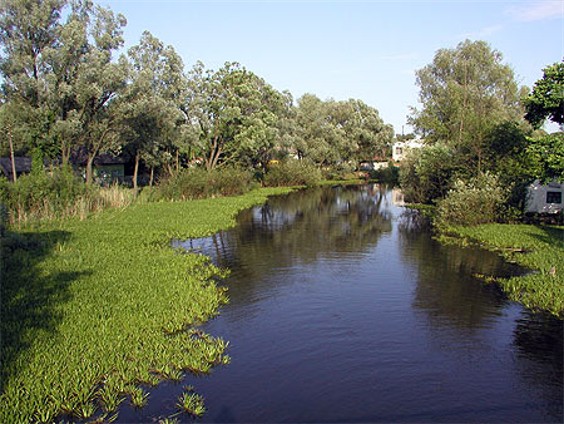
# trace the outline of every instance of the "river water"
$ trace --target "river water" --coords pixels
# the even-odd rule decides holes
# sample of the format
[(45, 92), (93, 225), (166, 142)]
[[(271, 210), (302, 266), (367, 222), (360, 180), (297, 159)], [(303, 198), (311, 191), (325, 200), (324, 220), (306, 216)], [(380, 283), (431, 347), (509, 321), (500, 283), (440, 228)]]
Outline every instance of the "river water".
[[(208, 411), (200, 422), (287, 422), (563, 422), (563, 322), (542, 314), (534, 314), (505, 298), (495, 286), (482, 284), (476, 274), (506, 276), (523, 272), (492, 253), (474, 248), (445, 247), (432, 239), (428, 226), (416, 214), (394, 203), (395, 192), (380, 185), (360, 186), (316, 188), (269, 199), (267, 204), (241, 213), (236, 228), (205, 239), (182, 242), (183, 247), (210, 255), (215, 263), (233, 270), (224, 284), (229, 287), (230, 304), (221, 309), (221, 315), (206, 325), (205, 331), (230, 341), (231, 364), (214, 369), (211, 375), (203, 377), (188, 376), (182, 384), (164, 383), (152, 391), (148, 406), (139, 411), (125, 406), (120, 413), (120, 421), (151, 421), (171, 414), (184, 385), (191, 384), (205, 398)], [(180, 420), (191, 421), (190, 417), (181, 414)]]

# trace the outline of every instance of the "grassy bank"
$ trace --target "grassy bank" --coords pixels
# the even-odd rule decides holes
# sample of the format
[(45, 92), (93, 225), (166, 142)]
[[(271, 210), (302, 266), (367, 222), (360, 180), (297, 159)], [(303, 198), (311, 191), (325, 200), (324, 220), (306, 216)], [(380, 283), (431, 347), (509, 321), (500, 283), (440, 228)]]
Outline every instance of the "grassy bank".
[(105, 211), (84, 221), (77, 219), (50, 223), (13, 233), (8, 231), (2, 242), (1, 327), (0, 422), (49, 422), (65, 414), (74, 419), (98, 417), (108, 421), (124, 399), (141, 407), (147, 398), (146, 387), (168, 378), (179, 379), (184, 372), (207, 373), (213, 365), (227, 362), (225, 341), (200, 333), (196, 326), (218, 313), (218, 307), (227, 300), (227, 294), (214, 283), (225, 273), (210, 265), (204, 257), (174, 251), (169, 244), (171, 239), (205, 236), (234, 224), (234, 216), (240, 210), (265, 201), (266, 196), (283, 192), (288, 189), (262, 189), (243, 196), (171, 203), (152, 203)]
[(525, 276), (497, 280), (511, 299), (523, 303), (527, 308), (547, 311), (564, 319), (564, 227), (498, 224), (488, 224), (472, 227), (458, 227), (451, 230), (458, 236), (481, 244), (486, 248), (500, 252), (509, 260), (517, 263), (534, 271)]

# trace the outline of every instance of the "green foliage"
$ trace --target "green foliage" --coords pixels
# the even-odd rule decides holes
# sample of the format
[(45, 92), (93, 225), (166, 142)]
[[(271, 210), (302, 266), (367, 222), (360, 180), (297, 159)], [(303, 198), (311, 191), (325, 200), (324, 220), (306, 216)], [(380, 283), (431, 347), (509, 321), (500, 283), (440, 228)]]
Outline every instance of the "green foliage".
[(400, 166), (400, 183), (408, 202), (429, 204), (434, 202), (438, 199), (443, 198), (451, 187), (453, 178), (460, 170), (454, 151), (445, 145), (438, 144), (431, 146), (427, 146), (421, 149), (412, 149)]
[(270, 187), (293, 186), (313, 186), (318, 184), (321, 182), (322, 178), (321, 172), (318, 167), (305, 160), (294, 160), (290, 159), (270, 166), (264, 178), (264, 185)]
[(267, 195), (277, 193), (282, 190), (264, 189), (244, 196), (184, 202), (166, 202), (134, 205), (124, 210), (109, 210), (86, 221), (67, 220), (62, 230), (59, 222), (46, 224), (35, 230), (29, 228), (2, 238), (1, 332), (0, 361), (0, 422), (58, 422), (59, 415), (70, 413), (77, 418), (100, 413), (101, 421), (112, 418), (105, 414), (115, 410), (128, 395), (135, 404), (143, 405), (145, 393), (132, 388), (153, 384), (177, 372), (208, 373), (212, 367), (230, 361), (226, 355), (227, 343), (202, 332), (196, 326), (213, 316), (227, 300), (226, 291), (216, 285), (216, 280), (225, 276), (226, 272), (213, 266), (207, 258), (196, 254), (183, 254), (170, 248), (170, 239), (206, 236), (235, 224), (234, 217), (238, 211), (265, 201)]
[(548, 182), (553, 180), (564, 181), (564, 132), (560, 132), (529, 139), (529, 144), (527, 147), (527, 155), (531, 169), (531, 173), (534, 177), (539, 179), (544, 182)]
[(454, 183), (453, 187), (448, 193), (446, 197), (437, 203), (437, 207), (435, 223), (438, 228), (446, 228), (459, 225), (468, 226), (494, 222), (498, 221), (507, 197), (507, 191), (501, 185), (498, 177), (492, 174), (486, 173), (467, 181), (458, 179)]
[(530, 309), (547, 311), (560, 318), (564, 318), (564, 270), (561, 265), (564, 261), (564, 227), (497, 224), (487, 224), (473, 227), (461, 227), (451, 228), (451, 232), (461, 237), (475, 241), (495, 251), (499, 252), (508, 259), (534, 271), (523, 276), (496, 280), (511, 299), (521, 303)]
[(70, 167), (54, 168), (47, 172), (39, 172), (20, 176), (15, 183), (8, 182), (5, 178), (0, 179), (0, 201), (4, 206), (8, 215), (8, 220), (11, 224), (20, 226), (27, 223), (76, 217), (83, 219), (92, 212), (96, 212), (106, 208), (123, 207), (132, 204), (135, 196), (131, 190), (116, 185), (104, 188), (87, 185), (80, 177), (76, 176)]
[(370, 172), (370, 178), (384, 183), (394, 184), (394, 185), (399, 183), (400, 173), (400, 168), (396, 166), (391, 162), (389, 162), (387, 167), (382, 169), (378, 169)]
[(540, 128), (543, 125), (547, 118), (556, 123), (564, 125), (564, 62), (557, 62), (543, 70), (543, 77), (535, 83), (532, 93), (525, 99), (526, 114), (525, 118), (536, 128)]
[(331, 99), (324, 101), (311, 94), (304, 94), (298, 101), (298, 107), (296, 113), (296, 119), (298, 126), (298, 134), (293, 146), (300, 158), (305, 158), (324, 168), (328, 168), (330, 172), (343, 173), (350, 172), (346, 167), (354, 168), (360, 161), (371, 160), (375, 155), (383, 156), (387, 154), (393, 138), (393, 130), (391, 126), (385, 124), (379, 115), (378, 111), (359, 100), (337, 101)]
[(445, 143), (458, 152), (468, 169), (473, 169), (474, 175), (485, 170), (483, 166), (486, 137), (495, 126), (507, 121), (518, 121), (522, 116), (523, 111), (519, 101), (520, 93), (511, 67), (502, 63), (502, 55), (483, 41), (473, 41), (466, 40), (453, 49), (440, 49), (436, 54), (432, 63), (417, 72), (417, 84), (420, 89), (419, 99), (423, 106), (421, 110), (414, 109), (410, 121), (420, 133), (425, 134), (426, 143)]
[(231, 167), (225, 167), (214, 169), (209, 171), (202, 168), (192, 168), (184, 170), (161, 184), (159, 187), (159, 191), (162, 198), (173, 200), (198, 199), (210, 197), (239, 195), (248, 192), (254, 185), (250, 172), (239, 168)]
[(182, 411), (190, 414), (194, 416), (199, 417), (203, 416), (206, 411), (204, 404), (204, 398), (200, 395), (193, 393), (189, 390), (181, 395), (177, 404), (178, 408)]
[(0, 200), (8, 209), (11, 223), (21, 223), (31, 220), (49, 219), (77, 215), (86, 211), (80, 209), (80, 202), (93, 204), (92, 210), (96, 208), (97, 193), (94, 188), (89, 187), (68, 168), (56, 168), (49, 172), (37, 172), (27, 175), (23, 175), (14, 183), (9, 183), (5, 180), (0, 181)]
[(259, 162), (266, 163), (273, 151), (280, 130), (279, 123), (289, 111), (288, 99), (259, 77), (239, 64), (229, 62), (217, 71), (205, 70), (202, 63), (197, 63), (190, 74), (188, 96), (186, 108), (194, 122), (199, 134), (199, 150), (209, 171), (220, 164), (254, 166)]

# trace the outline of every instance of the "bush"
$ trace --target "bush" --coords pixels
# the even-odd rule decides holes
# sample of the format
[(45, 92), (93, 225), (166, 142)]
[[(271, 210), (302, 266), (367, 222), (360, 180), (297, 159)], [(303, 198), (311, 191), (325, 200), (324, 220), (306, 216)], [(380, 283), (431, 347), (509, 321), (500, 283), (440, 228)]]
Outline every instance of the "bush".
[(240, 195), (245, 193), (252, 189), (253, 185), (253, 179), (251, 173), (245, 170), (233, 167), (227, 167), (208, 171), (202, 168), (192, 168), (184, 170), (175, 176), (164, 182), (159, 187), (159, 197), (171, 200), (178, 200), (197, 199), (211, 197)]
[(288, 160), (271, 166), (265, 176), (264, 181), (264, 185), (270, 187), (293, 186), (313, 186), (319, 184), (322, 179), (321, 171), (312, 163), (302, 160)]
[(453, 187), (448, 193), (446, 197), (437, 203), (437, 211), (435, 223), (439, 228), (444, 228), (455, 225), (470, 226), (495, 222), (501, 219), (503, 212), (503, 207), (506, 201), (508, 195), (507, 190), (502, 187), (497, 176), (489, 173), (485, 173), (466, 182), (459, 179), (455, 181)]
[(124, 207), (134, 202), (135, 198), (134, 192), (127, 188), (116, 185), (104, 188), (88, 185), (68, 167), (55, 168), (47, 172), (37, 170), (29, 174), (20, 176), (14, 183), (8, 181), (4, 178), (0, 179), (0, 201), (7, 211), (7, 221), (12, 224), (23, 224), (33, 221), (41, 221), (76, 216), (83, 219), (90, 213), (110, 207)]
[(399, 168), (394, 165), (391, 161), (386, 168), (377, 169), (370, 172), (370, 178), (378, 181), (384, 183), (397, 184), (399, 181)]
[(422, 203), (429, 204), (434, 203), (437, 199), (444, 198), (448, 191), (452, 186), (453, 176), (460, 172), (454, 152), (446, 146), (438, 144), (420, 149), (415, 149), (411, 150), (401, 164), (399, 176), (401, 187), (407, 201), (413, 203)]
[(74, 216), (83, 216), (91, 211), (99, 209), (102, 205), (96, 189), (87, 185), (68, 168), (56, 168), (48, 172), (37, 171), (27, 175), (20, 176), (16, 182), (12, 183), (6, 180), (0, 181), (0, 200), (7, 209), (10, 223), (23, 223), (35, 220), (46, 220)]

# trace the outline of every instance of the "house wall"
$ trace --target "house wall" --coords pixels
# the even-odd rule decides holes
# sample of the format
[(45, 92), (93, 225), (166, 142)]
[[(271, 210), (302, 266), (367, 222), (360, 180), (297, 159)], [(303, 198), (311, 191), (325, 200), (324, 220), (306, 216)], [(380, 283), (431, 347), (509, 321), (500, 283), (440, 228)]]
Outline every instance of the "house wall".
[(564, 184), (553, 182), (543, 186), (538, 180), (529, 186), (528, 193), (526, 211), (528, 213), (546, 213), (553, 214), (561, 212), (564, 208)]
[(392, 157), (395, 162), (399, 162), (403, 160), (408, 151), (412, 149), (420, 148), (424, 145), (421, 142), (412, 140), (405, 142), (398, 142), (393, 144), (392, 149)]

